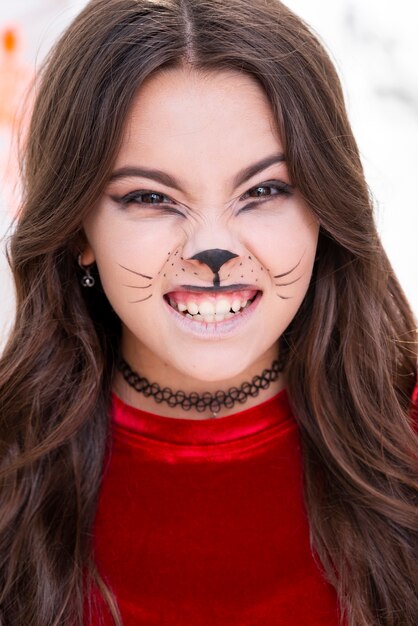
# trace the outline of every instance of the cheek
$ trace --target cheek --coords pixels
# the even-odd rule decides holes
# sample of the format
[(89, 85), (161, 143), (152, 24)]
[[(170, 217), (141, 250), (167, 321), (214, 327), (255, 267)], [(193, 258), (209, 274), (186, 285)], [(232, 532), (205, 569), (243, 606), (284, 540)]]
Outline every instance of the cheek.
[(167, 257), (168, 252), (171, 252), (176, 242), (176, 230), (171, 227), (163, 224), (141, 222), (143, 223), (132, 223), (124, 224), (119, 241), (119, 254), (125, 255), (131, 259), (135, 259), (142, 264), (146, 264), (156, 270), (160, 269), (161, 265)]
[[(163, 275), (171, 262), (169, 253), (173, 250), (176, 240), (172, 228), (157, 227), (155, 223), (144, 224), (133, 221), (110, 219), (109, 215), (103, 214), (94, 217), (85, 226), (85, 231), (96, 261), (104, 291), (116, 313), (123, 319), (135, 312), (135, 316), (148, 305), (147, 301), (135, 305), (131, 302), (148, 296), (153, 293), (156, 280)], [(152, 297), (148, 300), (153, 301)]]
[(296, 206), (294, 210), (290, 210), (285, 213), (277, 215), (266, 215), (255, 218), (246, 225), (246, 232), (251, 234), (246, 236), (246, 245), (251, 248), (261, 262), (273, 275), (288, 271), (302, 258), (301, 269), (305, 273), (311, 270), (315, 256), (319, 231), (319, 225), (312, 213), (303, 207)]
[(120, 276), (120, 265), (155, 278), (158, 273), (167, 261), (168, 255), (176, 244), (173, 229), (159, 225), (125, 220), (121, 223), (116, 221), (99, 220), (93, 229), (92, 227), (90, 240), (102, 278), (102, 282), (106, 282), (106, 278), (116, 273)]

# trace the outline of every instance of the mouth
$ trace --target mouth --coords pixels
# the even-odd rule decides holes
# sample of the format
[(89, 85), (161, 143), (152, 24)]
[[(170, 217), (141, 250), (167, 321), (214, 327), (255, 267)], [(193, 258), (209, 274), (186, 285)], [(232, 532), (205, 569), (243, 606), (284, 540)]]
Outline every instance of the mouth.
[(173, 291), (164, 295), (164, 298), (171, 308), (182, 315), (195, 321), (208, 324), (217, 323), (241, 316), (246, 309), (250, 308), (253, 303), (262, 292), (256, 289), (243, 289), (226, 292), (228, 291), (223, 291), (207, 293), (199, 291)]

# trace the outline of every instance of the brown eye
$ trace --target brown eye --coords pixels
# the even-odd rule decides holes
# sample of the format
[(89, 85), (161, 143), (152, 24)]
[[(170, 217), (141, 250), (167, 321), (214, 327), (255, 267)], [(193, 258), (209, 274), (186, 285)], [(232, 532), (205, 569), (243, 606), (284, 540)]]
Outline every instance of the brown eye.
[(140, 194), (142, 198), (142, 202), (146, 204), (158, 204), (164, 202), (164, 197), (166, 197), (161, 194), (153, 192), (149, 193)]
[[(250, 211), (259, 207), (265, 202), (268, 203), (270, 199), (291, 196), (294, 188), (289, 184), (279, 181), (272, 181), (257, 186), (251, 189), (242, 196), (240, 200), (246, 200), (250, 199), (254, 200), (240, 210), (240, 212)], [(259, 197), (260, 202), (256, 201)]]
[(147, 204), (163, 205), (164, 204), (171, 203), (171, 199), (163, 194), (156, 191), (131, 191), (123, 196), (112, 196), (113, 200), (125, 206), (132, 204), (140, 205)]
[(120, 197), (116, 196), (110, 196), (113, 200), (125, 209), (132, 206), (133, 207), (143, 208), (151, 206), (155, 206), (155, 211), (160, 210), (168, 214), (183, 215), (181, 212), (169, 204), (173, 204), (173, 202), (170, 198), (160, 193), (152, 191), (136, 190)]
[(271, 187), (267, 186), (260, 186), (256, 188), (255, 188), (248, 193), (255, 193), (255, 196), (258, 197), (267, 196), (271, 195)]
[(162, 194), (156, 192), (150, 191), (133, 191), (117, 199), (123, 204), (126, 205), (133, 203), (134, 204), (161, 204), (165, 201), (171, 202), (169, 198)]
[(269, 184), (263, 184), (253, 188), (248, 191), (244, 196), (244, 197), (264, 197), (284, 195), (290, 195), (291, 191), (291, 186), (285, 183), (279, 181)]

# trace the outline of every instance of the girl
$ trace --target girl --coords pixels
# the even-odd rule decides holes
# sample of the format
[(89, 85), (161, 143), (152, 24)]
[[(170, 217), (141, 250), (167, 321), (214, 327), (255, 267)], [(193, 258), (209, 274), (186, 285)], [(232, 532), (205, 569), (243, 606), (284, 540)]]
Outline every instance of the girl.
[(413, 391), (417, 381), (416, 323), (376, 233), (371, 203), (335, 69), (310, 29), (277, 0), (93, 0), (57, 43), (43, 70), (24, 156), (24, 199), (9, 249), (17, 296), (17, 320), (0, 364), (1, 455), (1, 624), (11, 626), (96, 624), (210, 626), (338, 626), (413, 626), (418, 622), (417, 498), (417, 435), (414, 428)]

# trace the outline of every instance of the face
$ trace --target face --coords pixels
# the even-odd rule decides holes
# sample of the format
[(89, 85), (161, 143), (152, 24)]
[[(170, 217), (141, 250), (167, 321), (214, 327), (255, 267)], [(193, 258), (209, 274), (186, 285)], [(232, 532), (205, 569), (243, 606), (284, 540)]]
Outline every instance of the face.
[(106, 296), (123, 323), (122, 354), (141, 374), (175, 388), (210, 391), (219, 388), (221, 381), (248, 380), (277, 358), (278, 340), (297, 312), (309, 285), (316, 251), (319, 225), (290, 180), (270, 105), (261, 87), (249, 76), (228, 71), (203, 75), (184, 69), (171, 69), (152, 76), (141, 86), (127, 119), (123, 141), (107, 186), (100, 200), (84, 224), (88, 244), (82, 255), (83, 265), (96, 262)]

